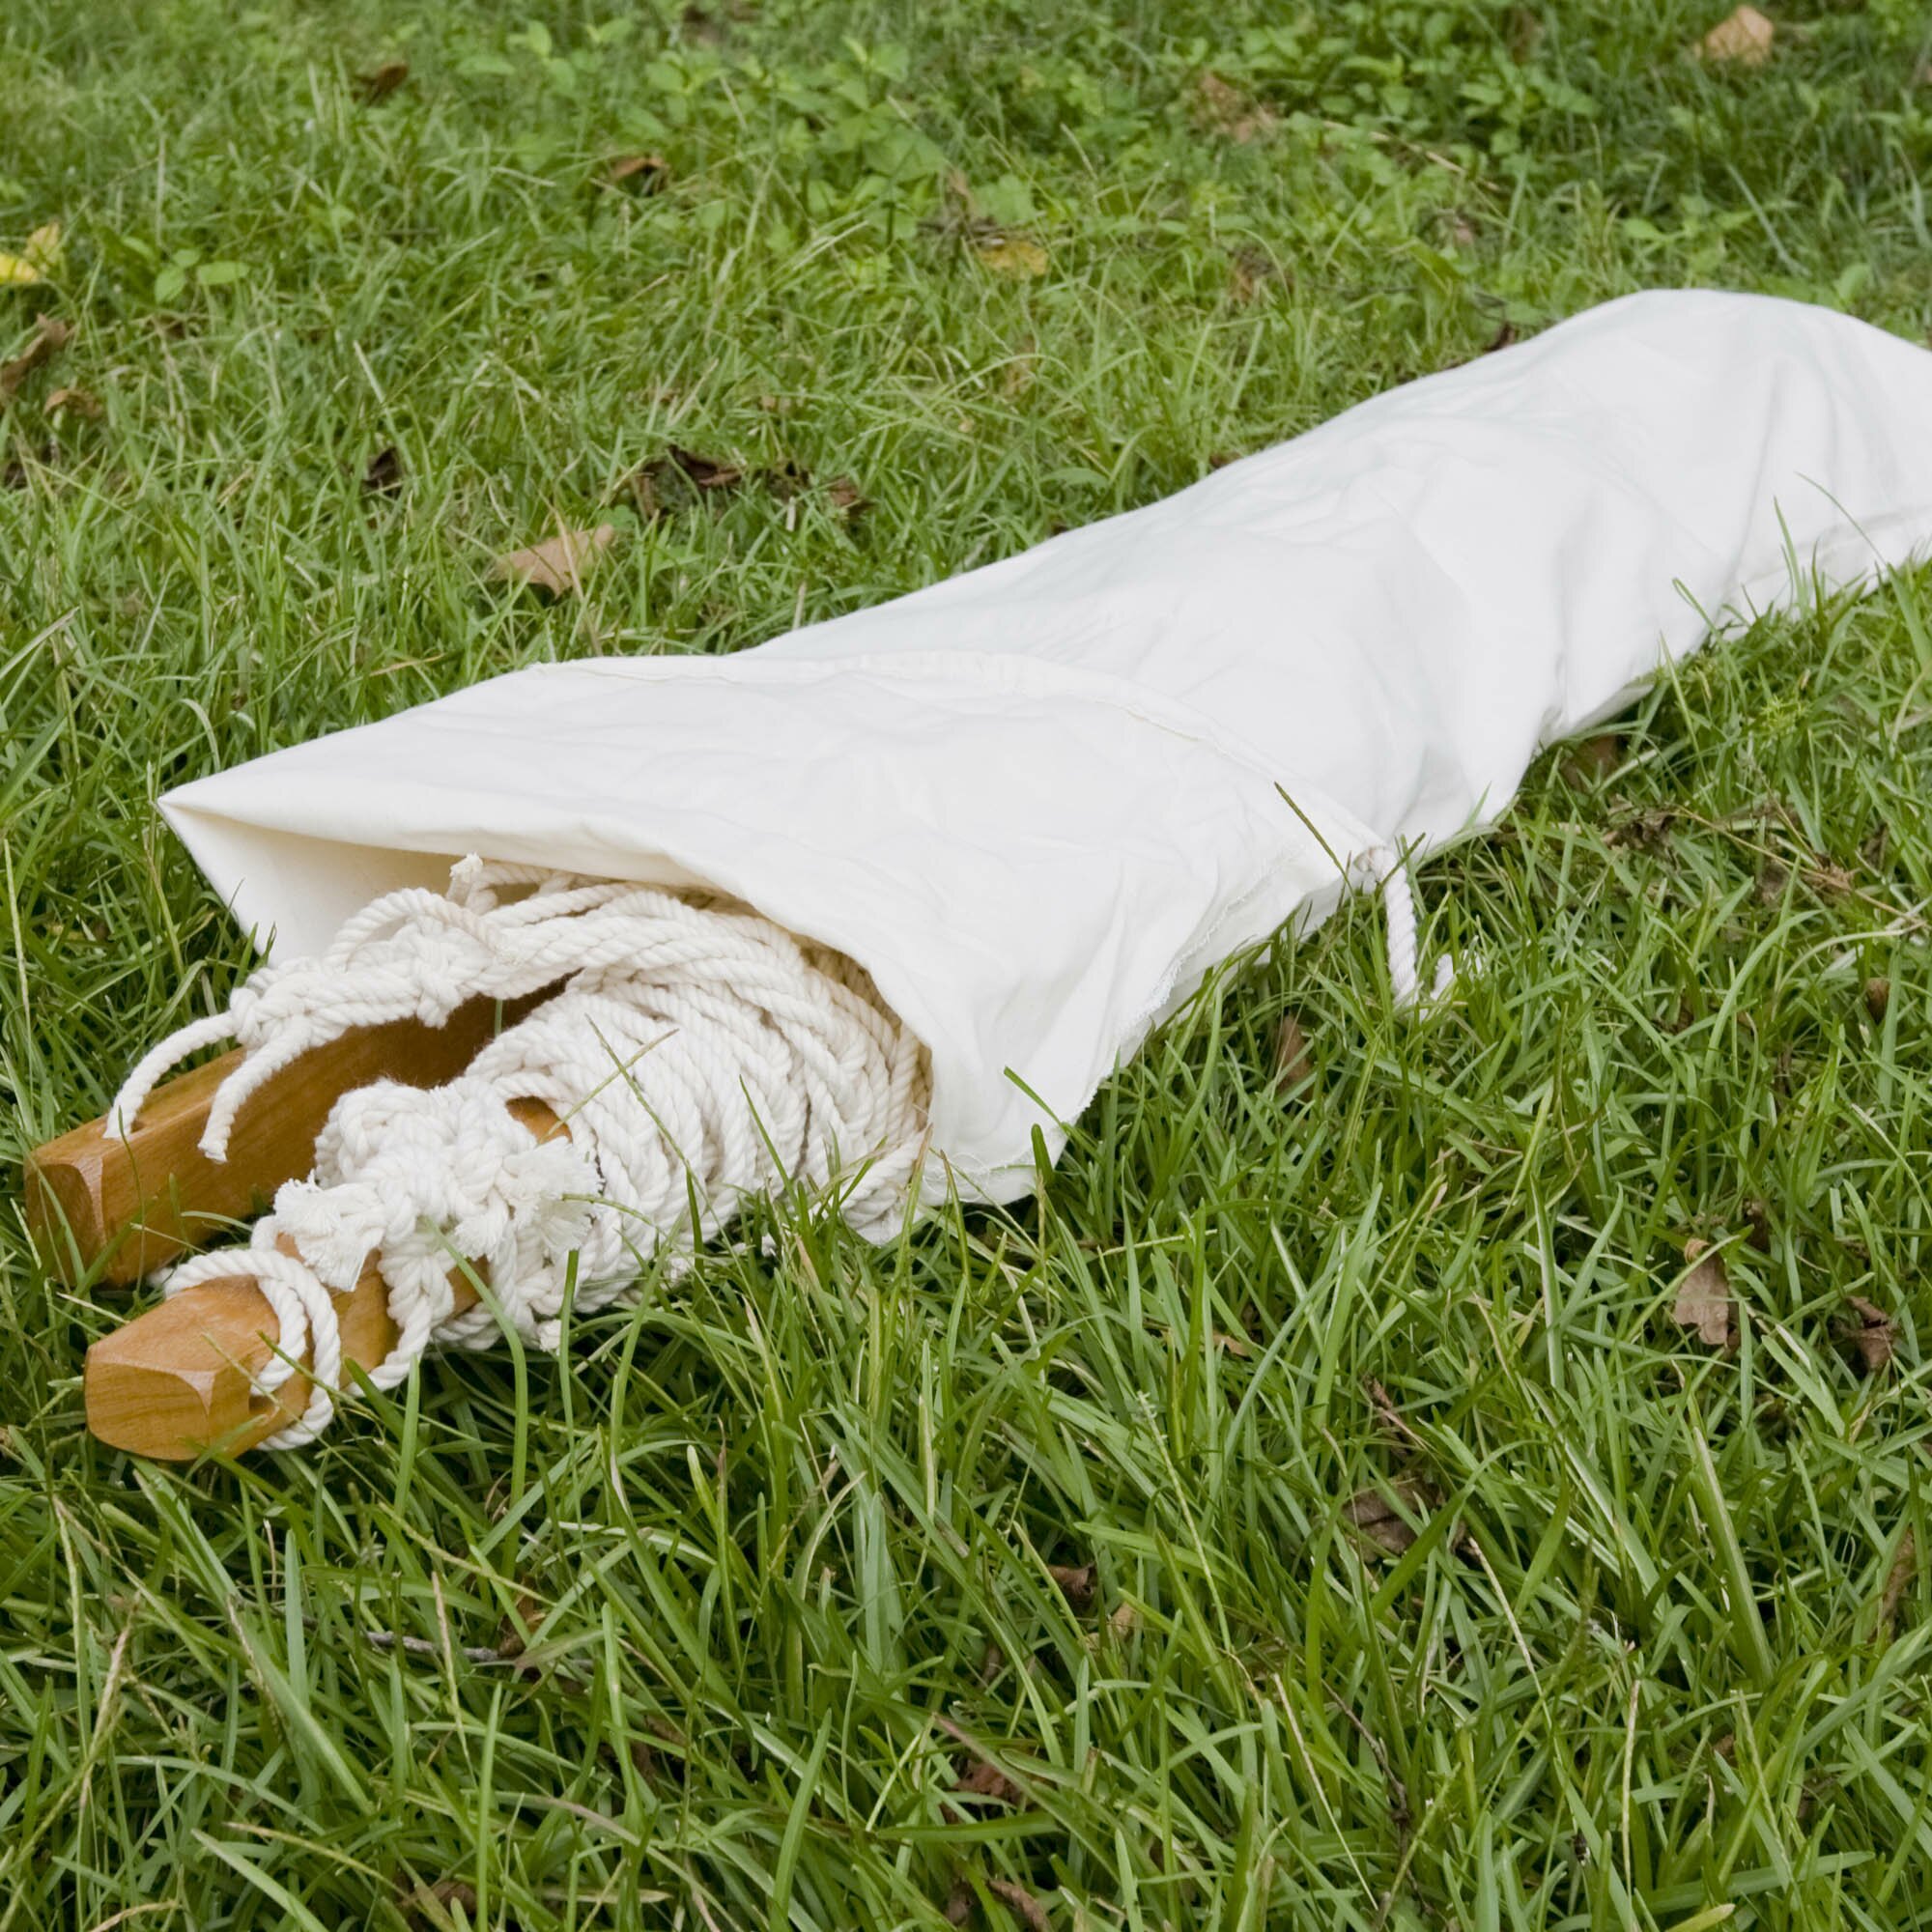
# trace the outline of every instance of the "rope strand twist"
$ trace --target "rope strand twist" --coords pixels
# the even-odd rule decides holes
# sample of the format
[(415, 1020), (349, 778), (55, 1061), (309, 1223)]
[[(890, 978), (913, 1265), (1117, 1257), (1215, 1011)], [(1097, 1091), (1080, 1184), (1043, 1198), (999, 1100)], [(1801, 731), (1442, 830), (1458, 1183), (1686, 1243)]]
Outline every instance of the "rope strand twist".
[[(684, 1255), (724, 1227), (747, 1199), (796, 1182), (835, 1195), (844, 1219), (874, 1239), (894, 1231), (916, 1194), (931, 1092), (927, 1056), (857, 965), (731, 903), (471, 859), (455, 867), (447, 895), (413, 889), (386, 895), (347, 924), (323, 958), (262, 968), (236, 994), (226, 1013), (185, 1025), (140, 1061), (118, 1094), (109, 1122), (124, 1132), (164, 1073), (188, 1053), (234, 1038), (246, 1057), (217, 1092), (201, 1147), (223, 1160), (239, 1107), (295, 1058), (354, 1029), (412, 1017), (436, 1026), (475, 996), (512, 999), (560, 983), (562, 988), (485, 1047), (458, 1078), (429, 1091), (384, 1080), (341, 1096), (317, 1145), (314, 1174), (282, 1186), (247, 1248), (195, 1258), (166, 1277), (168, 1293), (221, 1276), (252, 1275), (277, 1321), (276, 1352), (255, 1382), (270, 1395), (309, 1356), (307, 1407), (267, 1445), (298, 1447), (328, 1424), (343, 1360), (332, 1293), (349, 1291), (373, 1257), (384, 1279), (397, 1343), (368, 1376), (378, 1389), (398, 1386), (432, 1345), (486, 1346), (504, 1325), (536, 1349), (554, 1350), (573, 1271), (579, 1310), (601, 1307), (631, 1289), (658, 1250)], [(456, 1313), (449, 1274), (459, 1262), (486, 1270), (491, 1301)], [(517, 1099), (543, 1101), (564, 1124), (568, 1137), (542, 1141), (509, 1110)]]

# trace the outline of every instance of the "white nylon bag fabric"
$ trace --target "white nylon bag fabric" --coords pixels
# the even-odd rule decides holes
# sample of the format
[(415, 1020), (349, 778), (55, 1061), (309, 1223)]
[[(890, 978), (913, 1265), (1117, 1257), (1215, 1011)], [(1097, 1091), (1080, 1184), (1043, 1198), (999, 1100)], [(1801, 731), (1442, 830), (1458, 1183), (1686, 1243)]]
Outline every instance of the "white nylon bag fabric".
[(1012, 1200), (1032, 1187), (1036, 1129), (1051, 1153), (1104, 1077), (1221, 960), (1296, 918), (1305, 927), (1333, 908), (1348, 866), (1379, 849), (1435, 845), (1494, 820), (1539, 748), (1615, 711), (1661, 664), (1696, 648), (1717, 619), (1774, 609), (1812, 579), (1842, 588), (1932, 552), (1932, 354), (1840, 315), (1773, 298), (1690, 291), (1634, 296), (1590, 311), (1522, 345), (1402, 387), (1169, 498), (877, 608), (796, 632), (730, 658), (611, 658), (535, 668), (177, 788), (161, 808), (210, 879), (280, 958), (322, 950), (341, 921), (384, 890), (439, 882), (466, 853), (630, 880), (710, 886), (860, 961), (932, 1055), (931, 1145), (965, 1194)]

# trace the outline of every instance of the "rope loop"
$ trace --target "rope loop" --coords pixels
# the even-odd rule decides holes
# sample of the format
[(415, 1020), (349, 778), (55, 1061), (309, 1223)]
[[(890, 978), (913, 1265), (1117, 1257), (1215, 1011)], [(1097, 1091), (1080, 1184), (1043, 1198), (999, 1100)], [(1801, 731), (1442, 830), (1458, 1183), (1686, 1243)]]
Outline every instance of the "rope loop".
[(1452, 987), (1455, 976), (1453, 960), (1444, 952), (1434, 963), (1427, 994), (1423, 989), (1417, 962), (1417, 923), (1413, 894), (1405, 854), (1388, 844), (1378, 843), (1364, 850), (1350, 867), (1350, 883), (1360, 890), (1380, 890), (1384, 911), (1386, 957), (1393, 1000), (1398, 1010), (1413, 1012), (1443, 997)]

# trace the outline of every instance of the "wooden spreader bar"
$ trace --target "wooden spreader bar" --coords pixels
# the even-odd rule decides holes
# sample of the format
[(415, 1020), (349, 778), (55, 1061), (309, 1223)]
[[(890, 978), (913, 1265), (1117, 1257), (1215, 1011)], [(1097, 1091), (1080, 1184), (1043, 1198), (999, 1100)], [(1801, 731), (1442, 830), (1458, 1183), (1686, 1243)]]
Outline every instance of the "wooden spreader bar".
[[(253, 1379), (271, 1360), (276, 1321), (252, 1276), (220, 1277), (187, 1289), (95, 1343), (85, 1358), (85, 1403), (89, 1430), (110, 1445), (160, 1460), (186, 1460), (213, 1446), (234, 1453), (253, 1446), (300, 1416), (311, 1392), (308, 1378), (297, 1373), (267, 1398), (254, 1392)], [(351, 1292), (334, 1296), (345, 1365), (367, 1369), (384, 1360), (395, 1344), (396, 1330), (387, 1311), (387, 1287), (371, 1260)], [(509, 1110), (542, 1139), (565, 1133), (553, 1111), (539, 1102), (519, 1100)], [(453, 1269), (450, 1279), (455, 1310), (461, 1313), (476, 1303), (477, 1293), (466, 1272)]]
[[(311, 1171), (314, 1145), (334, 1103), (345, 1093), (384, 1078), (422, 1088), (441, 1084), (461, 1072), (498, 1027), (498, 1008), (479, 999), (463, 1006), (439, 1029), (409, 1020), (352, 1032), (300, 1057), (243, 1104), (235, 1123), (226, 1163), (212, 1162), (197, 1147), (214, 1093), (242, 1057), (234, 1053), (156, 1087), (126, 1139), (109, 1134), (104, 1120), (92, 1122), (32, 1151), (24, 1164), (29, 1230), (49, 1271), (71, 1284), (129, 1285), (184, 1253), (233, 1233), (232, 1224), (259, 1210), (282, 1183)], [(514, 1024), (543, 995), (503, 1006), (502, 1025)]]
[[(438, 1029), (408, 1020), (355, 1032), (300, 1057), (249, 1099), (237, 1116), (227, 1162), (211, 1161), (198, 1146), (215, 1092), (242, 1056), (234, 1053), (156, 1087), (128, 1136), (112, 1136), (100, 1119), (35, 1149), (24, 1163), (29, 1230), (50, 1272), (72, 1285), (124, 1286), (210, 1240), (242, 1238), (235, 1224), (265, 1207), (281, 1183), (311, 1172), (316, 1141), (336, 1100), (345, 1093), (385, 1078), (424, 1088), (458, 1076), (501, 1025), (514, 1024), (549, 995), (547, 990), (511, 1003), (470, 1002)], [(104, 1442), (151, 1457), (184, 1461), (211, 1448), (244, 1450), (299, 1417), (310, 1396), (307, 1378), (295, 1374), (270, 1398), (256, 1394), (252, 1379), (272, 1357), (277, 1321), (252, 1277), (237, 1274), (187, 1289), (93, 1344), (84, 1369), (88, 1428)], [(367, 1369), (384, 1359), (395, 1343), (385, 1285), (372, 1264), (350, 1293), (336, 1297), (345, 1364)], [(510, 1110), (543, 1139), (566, 1131), (549, 1107), (519, 1099)], [(459, 1312), (478, 1298), (469, 1276), (456, 1270), (451, 1288)]]

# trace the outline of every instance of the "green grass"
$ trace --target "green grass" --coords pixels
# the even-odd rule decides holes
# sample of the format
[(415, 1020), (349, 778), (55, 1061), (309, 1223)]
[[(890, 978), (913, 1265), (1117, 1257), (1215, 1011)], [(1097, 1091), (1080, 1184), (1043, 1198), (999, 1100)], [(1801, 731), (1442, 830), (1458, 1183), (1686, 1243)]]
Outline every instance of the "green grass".
[[(1932, 1923), (1928, 1426), (1932, 578), (1758, 627), (1659, 687), (1599, 764), (1545, 760), (1501, 832), (1423, 870), (1435, 941), (1485, 960), (1441, 1014), (1390, 1019), (1372, 906), (1233, 973), (1103, 1092), (1034, 1203), (939, 1219), (877, 1254), (794, 1203), (684, 1281), (579, 1326), (564, 1359), (442, 1358), (394, 1404), (358, 1403), (314, 1452), (179, 1471), (106, 1452), (81, 1429), (81, 1353), (127, 1307), (47, 1280), (7, 1193), (0, 1236), (0, 1928), (940, 1926), (952, 1917), (1060, 1927), (1892, 1927)], [(529, 7), (12, 0), (0, 15), (0, 250), (58, 217), (68, 242), (49, 287), (0, 292), (0, 358), (47, 308), (78, 332), (0, 416), (0, 1158), (99, 1109), (141, 1042), (222, 995), (247, 952), (150, 809), (165, 784), (540, 658), (596, 651), (719, 651), (886, 596), (1170, 490), (1385, 386), (1630, 288), (1704, 281), (1812, 296), (1923, 340), (1932, 312), (1932, 41), (1918, 0), (1788, 7), (1763, 71), (1713, 72), (1681, 50), (1721, 12), (1667, 0), (1280, 8), (1124, 0), (778, 0), (734, 12), (527, 0)], [(623, 534), (582, 601), (546, 606), (484, 582), (494, 554), (608, 516)], [(812, 481), (709, 493), (642, 522), (623, 479), (672, 444)], [(1709, 1350), (1669, 1319), (1689, 1238), (1719, 1241), (1738, 1304), (1735, 1352)], [(1275, 118), (1245, 144), (1203, 125), (1204, 70)], [(1037, 278), (993, 273), (975, 246), (997, 224), (1046, 250)], [(1894, 1323), (1892, 1359), (1868, 1374), (1847, 1342), (1861, 1295)], [(1291, 1010), (1310, 1039), (1312, 1079), (1277, 1093), (1274, 1038)], [(596, 185), (605, 162), (634, 151), (668, 161), (661, 193)], [(1361, 1491), (1401, 1497), (1415, 1538), (1359, 1525)], [(372, 104), (354, 78), (400, 56), (408, 83)], [(56, 384), (91, 391), (101, 416), (43, 412)], [(400, 489), (360, 484), (392, 446)]]

